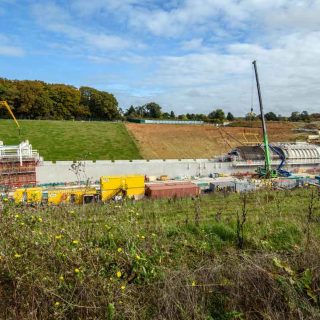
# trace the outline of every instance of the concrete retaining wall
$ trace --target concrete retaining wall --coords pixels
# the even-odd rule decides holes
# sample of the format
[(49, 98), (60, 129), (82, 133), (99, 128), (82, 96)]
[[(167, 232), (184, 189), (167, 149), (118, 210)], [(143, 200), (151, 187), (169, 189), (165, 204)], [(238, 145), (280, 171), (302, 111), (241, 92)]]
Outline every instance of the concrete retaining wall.
[[(81, 171), (79, 174), (81, 180), (85, 180), (89, 178), (92, 181), (98, 180), (102, 175), (119, 175), (140, 174), (152, 176), (168, 175), (171, 179), (178, 176), (187, 176), (187, 177), (203, 175), (208, 175), (211, 173), (215, 173), (232, 172), (233, 170), (231, 163), (221, 163), (210, 160), (202, 159), (187, 159), (183, 160), (173, 159), (168, 160), (141, 160), (123, 161), (119, 160), (115, 161), (81, 161)], [(55, 163), (48, 161), (44, 161), (41, 165), (37, 167), (37, 180), (39, 184), (58, 182), (73, 182), (78, 180), (77, 176), (71, 168), (73, 161), (58, 161)]]
[[(120, 175), (141, 174), (151, 176), (167, 175), (171, 178), (179, 177), (206, 176), (215, 173), (224, 173), (229, 174), (243, 172), (254, 172), (260, 166), (264, 165), (264, 161), (235, 163), (227, 162), (218, 162), (214, 160), (202, 159), (169, 159), (167, 160), (135, 160), (129, 161), (125, 160), (109, 161), (105, 160), (99, 161), (81, 161), (80, 171), (78, 177), (72, 167), (75, 162), (69, 161), (58, 161), (55, 163), (49, 161), (45, 161), (36, 168), (37, 181), (39, 184), (52, 183), (57, 183), (61, 182), (65, 183), (89, 180), (93, 182), (97, 180), (102, 176), (107, 175)], [(314, 169), (320, 171), (320, 167), (319, 163), (314, 163), (297, 162), (297, 163), (287, 164), (285, 168), (290, 171), (296, 172), (299, 170), (310, 170)], [(279, 161), (272, 164), (277, 168)]]

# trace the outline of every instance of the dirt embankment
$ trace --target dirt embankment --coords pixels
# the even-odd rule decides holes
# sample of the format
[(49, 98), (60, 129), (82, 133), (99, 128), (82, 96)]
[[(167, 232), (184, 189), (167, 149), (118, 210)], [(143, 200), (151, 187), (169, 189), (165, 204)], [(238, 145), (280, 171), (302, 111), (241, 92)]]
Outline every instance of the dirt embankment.
[[(173, 125), (151, 124), (144, 124), (126, 123), (127, 127), (134, 137), (140, 150), (141, 155), (146, 159), (195, 158), (209, 158), (226, 153), (232, 148), (242, 144), (254, 144), (262, 141), (261, 129), (256, 127), (255, 128), (241, 127), (228, 127), (218, 128), (212, 125)], [(268, 123), (269, 142), (292, 141), (299, 137), (293, 130), (294, 125), (290, 123), (283, 123), (276, 122), (272, 123)]]

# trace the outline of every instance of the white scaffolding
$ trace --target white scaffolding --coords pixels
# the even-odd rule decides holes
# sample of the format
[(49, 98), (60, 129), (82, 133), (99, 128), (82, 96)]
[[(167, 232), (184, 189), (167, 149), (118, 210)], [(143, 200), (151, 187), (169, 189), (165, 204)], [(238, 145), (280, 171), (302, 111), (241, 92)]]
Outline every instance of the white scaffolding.
[(37, 150), (33, 150), (31, 145), (28, 140), (22, 142), (18, 145), (3, 145), (3, 141), (0, 141), (0, 160), (15, 160), (19, 159), (21, 167), (24, 160), (28, 160), (32, 159), (35, 161), (40, 161), (41, 159)]

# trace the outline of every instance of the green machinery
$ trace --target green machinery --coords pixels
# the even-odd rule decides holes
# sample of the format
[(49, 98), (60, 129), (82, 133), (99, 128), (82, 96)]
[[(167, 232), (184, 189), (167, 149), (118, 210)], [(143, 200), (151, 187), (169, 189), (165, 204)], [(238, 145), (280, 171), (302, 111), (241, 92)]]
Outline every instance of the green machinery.
[(254, 67), (255, 76), (256, 80), (258, 95), (260, 108), (260, 112), (262, 124), (263, 132), (263, 140), (265, 155), (265, 163), (264, 167), (259, 167), (257, 170), (259, 177), (268, 179), (272, 178), (276, 178), (278, 176), (277, 171), (277, 170), (272, 169), (271, 164), (270, 150), (268, 141), (267, 130), (264, 114), (261, 94), (259, 81), (257, 68), (256, 61), (253, 61), (252, 63)]

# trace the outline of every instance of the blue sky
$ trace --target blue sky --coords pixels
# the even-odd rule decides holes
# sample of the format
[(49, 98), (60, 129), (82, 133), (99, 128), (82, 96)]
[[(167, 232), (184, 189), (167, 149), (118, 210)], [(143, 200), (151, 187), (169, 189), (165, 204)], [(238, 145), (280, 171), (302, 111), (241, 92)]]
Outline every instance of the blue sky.
[[(71, 84), (78, 87), (83, 85), (90, 86), (113, 93), (123, 108), (152, 101), (158, 102), (165, 110), (173, 110), (177, 113), (207, 113), (216, 108), (221, 107), (238, 115), (246, 114), (251, 108), (252, 82), (252, 60), (257, 58), (260, 75), (264, 102), (266, 110), (287, 115), (294, 110), (314, 112), (320, 112), (319, 102), (320, 94), (320, 0), (170, 0), (166, 1), (148, 0), (42, 0), (0, 0), (0, 76), (12, 79), (38, 79), (44, 81)], [(256, 90), (254, 92), (254, 109), (257, 110)]]

